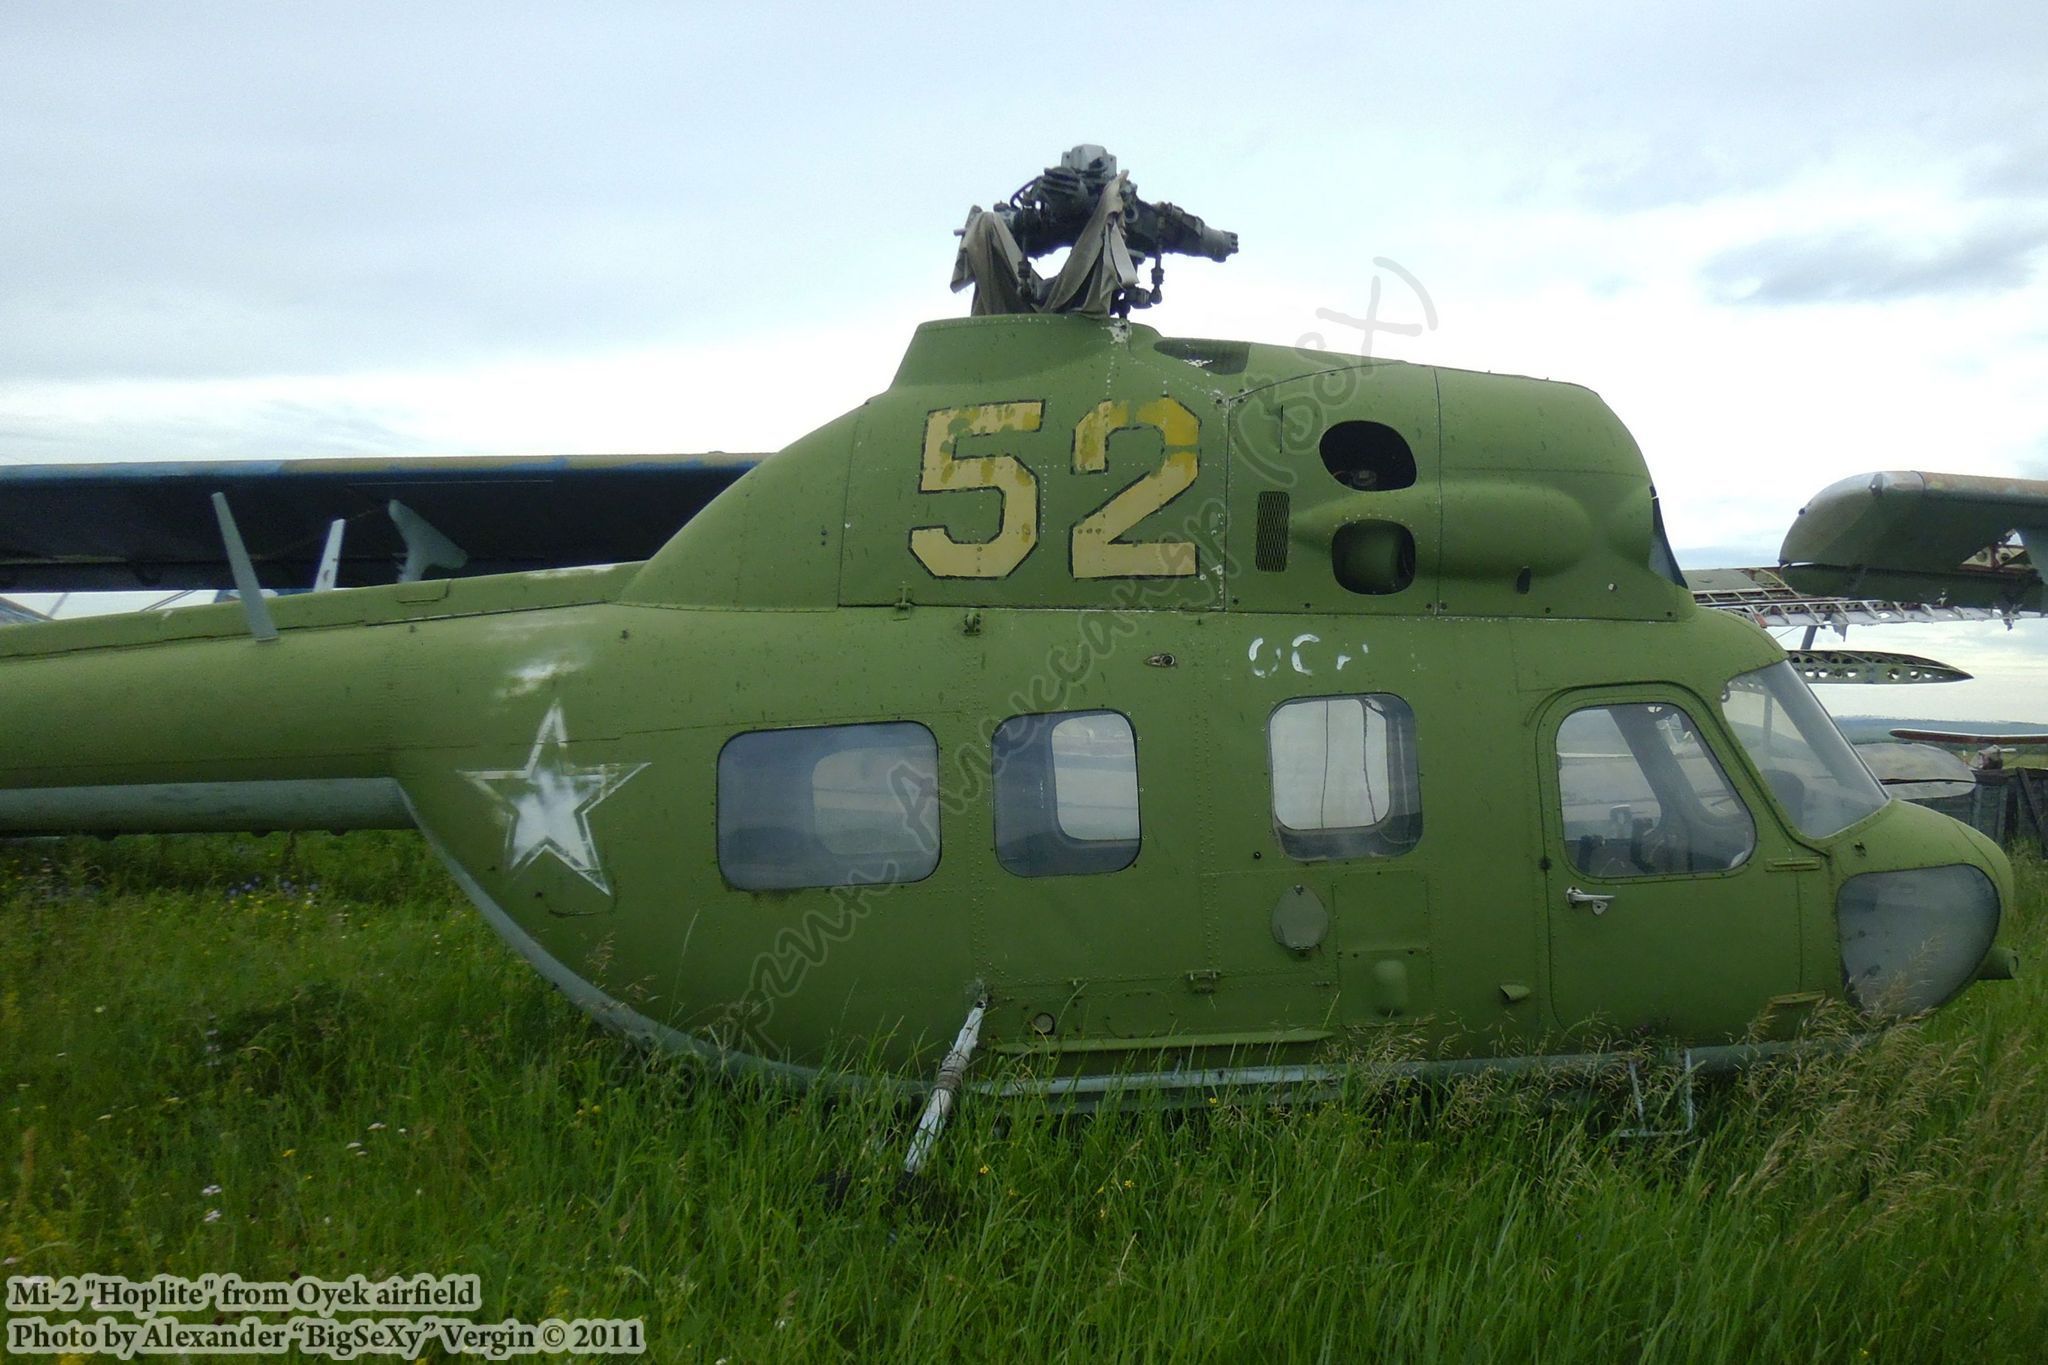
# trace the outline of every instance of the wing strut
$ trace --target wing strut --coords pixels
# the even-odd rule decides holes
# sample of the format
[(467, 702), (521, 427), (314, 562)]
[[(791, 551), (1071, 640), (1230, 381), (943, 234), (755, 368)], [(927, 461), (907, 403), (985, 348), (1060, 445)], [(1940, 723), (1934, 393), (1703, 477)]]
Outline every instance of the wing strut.
[(346, 528), (346, 519), (336, 518), (330, 524), (313, 585), (312, 592), (322, 592), (334, 589), (338, 578), (341, 554)]
[(461, 570), (468, 562), (469, 556), (464, 550), (406, 504), (394, 499), (388, 503), (388, 513), (403, 539), (407, 553), (399, 577), (399, 582), (414, 582), (420, 580), (428, 569)]
[(259, 642), (276, 642), (279, 638), (279, 633), (272, 620), (253, 566), (224, 494), (214, 491), (211, 500), (250, 634)]

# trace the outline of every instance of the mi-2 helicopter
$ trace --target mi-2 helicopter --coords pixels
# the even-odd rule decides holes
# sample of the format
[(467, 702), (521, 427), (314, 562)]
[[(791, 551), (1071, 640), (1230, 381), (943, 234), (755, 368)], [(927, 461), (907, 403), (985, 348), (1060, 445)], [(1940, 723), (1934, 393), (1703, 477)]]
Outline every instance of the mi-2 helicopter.
[[(1398, 1028), (1427, 1066), (1580, 1061), (1619, 1041), (1657, 1040), (1708, 1066), (1769, 1051), (1830, 1001), (1886, 1018), (1931, 1008), (2014, 965), (1996, 939), (2014, 884), (1998, 848), (1959, 822), (1885, 796), (1806, 685), (1831, 669), (1913, 671), (1893, 658), (1788, 654), (1759, 627), (1862, 610), (2039, 612), (2042, 581), (2023, 552), (1975, 565), (1971, 554), (2042, 524), (2048, 489), (2017, 486), (1970, 508), (1889, 490), (1883, 503), (1954, 536), (1863, 536), (1875, 494), (1852, 482), (1809, 508), (1801, 564), (1690, 586), (1673, 561), (1641, 452), (1599, 397), (1576, 385), (1232, 341), (1169, 338), (1128, 318), (1160, 297), (1164, 254), (1231, 255), (1236, 238), (1141, 198), (1101, 148), (1082, 147), (962, 231), (954, 285), (974, 288), (973, 314), (918, 327), (890, 389), (766, 459), (312, 462), (295, 466), (9, 471), (0, 565), (14, 588), (238, 585), (236, 602), (0, 628), (0, 832), (419, 827), (497, 932), (595, 1018), (724, 1067), (809, 1081), (833, 1057), (861, 1056), (880, 1085), (925, 1079), (938, 1046), (1030, 1060), (979, 1082), (1085, 1098), (1110, 1086), (1175, 1091), (1335, 1077), (1375, 1032)], [(1033, 260), (1067, 248), (1051, 279)]]

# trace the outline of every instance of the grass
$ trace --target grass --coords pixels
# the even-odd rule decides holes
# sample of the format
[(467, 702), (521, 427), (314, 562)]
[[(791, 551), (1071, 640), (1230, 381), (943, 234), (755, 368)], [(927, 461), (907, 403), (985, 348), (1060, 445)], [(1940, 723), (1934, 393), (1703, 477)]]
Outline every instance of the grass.
[(2019, 946), (2033, 977), (1974, 989), (1954, 1008), (1851, 1054), (1756, 1071), (1711, 1090), (1690, 1140), (1620, 1139), (1618, 1104), (1529, 1079), (1381, 1089), (1295, 1110), (1228, 1101), (1188, 1115), (1148, 1109), (1090, 1120), (969, 1100), (914, 1198), (891, 1197), (908, 1121), (892, 1107), (738, 1088), (598, 1033), (492, 938), (411, 836), (37, 843), (0, 849), (0, 1250), (8, 1274), (239, 1272), (250, 1278), (476, 1272), (487, 1319), (643, 1317), (653, 1360), (974, 1359), (2038, 1360), (2048, 1322), (2048, 873), (2024, 860)]

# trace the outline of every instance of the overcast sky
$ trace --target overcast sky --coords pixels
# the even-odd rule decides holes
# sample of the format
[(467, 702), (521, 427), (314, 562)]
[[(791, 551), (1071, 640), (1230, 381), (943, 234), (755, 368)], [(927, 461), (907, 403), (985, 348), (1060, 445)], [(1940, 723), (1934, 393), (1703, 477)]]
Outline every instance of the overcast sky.
[[(1599, 390), (1642, 441), (1687, 565), (1767, 563), (1804, 498), (1842, 475), (1885, 467), (2048, 475), (2048, 9), (2038, 5), (1180, 5), (1141, 13), (1088, 7), (696, 10), (673, 4), (89, 4), (15, 0), (0, 6), (0, 462), (394, 453), (773, 449), (884, 387), (916, 321), (966, 311), (946, 289), (955, 226), (1081, 140), (1110, 146), (1141, 188), (1242, 234), (1235, 261), (1170, 264), (1163, 331), (1359, 349), (1365, 338), (1317, 313), (1365, 314), (1377, 276), (1388, 321), (1434, 325), (1371, 340), (1375, 354), (1570, 379)], [(1825, 689), (1837, 711), (2048, 720), (2048, 622), (1851, 634), (1851, 644), (1932, 652), (1986, 678), (1944, 689)]]

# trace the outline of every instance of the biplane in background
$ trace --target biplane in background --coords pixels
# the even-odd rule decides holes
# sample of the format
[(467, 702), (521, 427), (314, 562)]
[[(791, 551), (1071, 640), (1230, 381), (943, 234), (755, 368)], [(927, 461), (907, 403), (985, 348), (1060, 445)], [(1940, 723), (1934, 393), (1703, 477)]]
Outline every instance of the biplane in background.
[[(1870, 475), (1829, 488), (1799, 516), (1778, 569), (1681, 576), (1636, 442), (1594, 393), (1570, 384), (1159, 333), (1126, 317), (1158, 296), (1137, 265), (1172, 251), (1227, 256), (1236, 243), (1169, 205), (1146, 205), (1099, 148), (1082, 148), (964, 231), (955, 282), (976, 287), (974, 315), (920, 326), (889, 390), (768, 458), (322, 462), (0, 471), (0, 581), (17, 590), (238, 587), (238, 603), (0, 629), (0, 832), (418, 826), (499, 933), (596, 1018), (727, 1067), (801, 1079), (850, 1046), (907, 1086), (949, 1038), (954, 1080), (977, 1045), (1033, 1065), (985, 1082), (1085, 1099), (1111, 1088), (1319, 1083), (1352, 1064), (1357, 1033), (1392, 1026), (1421, 1041), (1416, 1065), (1596, 1064), (1612, 1039), (1659, 1039), (1701, 1065), (1740, 1063), (1783, 1042), (1830, 999), (1888, 1018), (1933, 1007), (2014, 965), (1994, 939), (2014, 889), (1998, 848), (1958, 822), (1887, 797), (1811, 694), (1807, 681), (1926, 681), (1950, 671), (1924, 660), (1783, 649), (1761, 628), (2040, 613), (2045, 487), (1931, 475)], [(1046, 281), (1028, 263), (1063, 246), (1067, 263)]]

